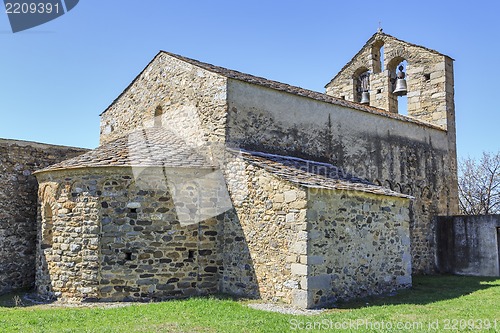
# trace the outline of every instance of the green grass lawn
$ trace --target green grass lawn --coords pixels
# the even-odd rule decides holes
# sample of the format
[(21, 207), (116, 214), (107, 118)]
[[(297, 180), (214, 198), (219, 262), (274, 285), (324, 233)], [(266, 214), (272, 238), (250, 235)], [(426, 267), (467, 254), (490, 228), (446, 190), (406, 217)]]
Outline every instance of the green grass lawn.
[(329, 309), (318, 315), (310, 316), (287, 315), (251, 309), (246, 306), (247, 301), (237, 301), (224, 297), (196, 298), (156, 303), (140, 304), (118, 308), (55, 308), (44, 305), (17, 307), (13, 306), (13, 294), (0, 298), (0, 332), (196, 332), (325, 332), (329, 331), (348, 332), (500, 332), (500, 279), (473, 277), (439, 276), (435, 277), (414, 277), (414, 287), (390, 297), (365, 299), (343, 304), (334, 309)]

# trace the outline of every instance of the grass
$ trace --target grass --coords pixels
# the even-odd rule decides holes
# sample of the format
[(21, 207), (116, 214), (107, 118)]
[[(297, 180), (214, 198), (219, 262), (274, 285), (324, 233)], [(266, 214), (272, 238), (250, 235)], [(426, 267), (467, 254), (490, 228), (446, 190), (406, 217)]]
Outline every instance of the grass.
[(221, 297), (195, 298), (157, 303), (141, 304), (117, 308), (56, 308), (45, 305), (27, 306), (15, 306), (14, 299), (17, 295), (10, 295), (0, 298), (0, 332), (197, 332), (325, 332), (329, 331), (354, 332), (500, 332), (500, 279), (475, 277), (435, 276), (414, 278), (414, 287), (410, 290), (402, 291), (394, 296), (379, 298), (369, 298), (341, 304), (336, 308), (327, 310), (320, 315), (310, 316), (298, 316), (267, 312), (251, 309), (246, 306), (247, 301), (239, 301)]

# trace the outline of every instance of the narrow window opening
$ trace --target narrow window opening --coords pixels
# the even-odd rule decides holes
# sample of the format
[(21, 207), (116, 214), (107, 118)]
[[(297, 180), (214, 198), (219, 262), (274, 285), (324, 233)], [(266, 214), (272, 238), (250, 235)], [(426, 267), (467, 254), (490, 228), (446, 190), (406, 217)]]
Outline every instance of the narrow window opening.
[(384, 46), (383, 41), (379, 40), (373, 44), (372, 49), (372, 69), (374, 74), (381, 73), (384, 69)]
[(52, 248), (53, 242), (53, 215), (52, 210), (49, 204), (45, 204), (45, 205), (42, 212), (42, 236), (41, 245), (42, 249), (47, 249)]
[(132, 213), (137, 213), (137, 208), (129, 208), (129, 212)]
[(154, 119), (154, 126), (162, 126), (162, 116), (164, 113), (164, 111), (161, 105), (159, 105), (155, 108)]
[(380, 52), (380, 71), (383, 71), (384, 69), (384, 46), (382, 45), (379, 52)]
[(345, 100), (345, 96), (341, 96), (341, 99)]
[(424, 74), (424, 77), (425, 81), (430, 81), (430, 79), (431, 75), (429, 74)]
[(382, 89), (377, 89), (377, 94), (378, 94), (382, 93)]
[(132, 259), (132, 252), (130, 251), (126, 251), (124, 252), (125, 254), (125, 260), (127, 261), (131, 261)]
[(188, 259), (193, 259), (194, 257), (195, 250), (189, 250), (188, 253)]

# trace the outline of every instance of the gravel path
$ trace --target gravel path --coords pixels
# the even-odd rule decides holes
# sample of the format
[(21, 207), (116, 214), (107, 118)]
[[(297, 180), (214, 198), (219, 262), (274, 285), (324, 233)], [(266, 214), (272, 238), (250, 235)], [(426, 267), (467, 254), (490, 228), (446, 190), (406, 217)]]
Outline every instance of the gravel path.
[(322, 309), (302, 309), (296, 308), (289, 306), (280, 304), (266, 303), (251, 303), (247, 306), (254, 309), (268, 311), (281, 313), (285, 314), (300, 315), (317, 315), (326, 310)]

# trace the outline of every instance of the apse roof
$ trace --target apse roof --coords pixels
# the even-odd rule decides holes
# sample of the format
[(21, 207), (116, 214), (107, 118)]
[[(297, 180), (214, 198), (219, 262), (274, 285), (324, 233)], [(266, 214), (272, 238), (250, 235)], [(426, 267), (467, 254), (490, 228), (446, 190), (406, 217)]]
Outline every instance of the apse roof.
[(128, 166), (151, 167), (155, 166), (160, 167), (164, 167), (215, 168), (215, 166), (204, 156), (197, 151), (194, 147), (190, 147), (184, 140), (162, 127), (151, 127), (132, 132), (86, 153), (53, 165), (38, 171), (36, 173), (67, 169), (102, 167), (113, 167)]

